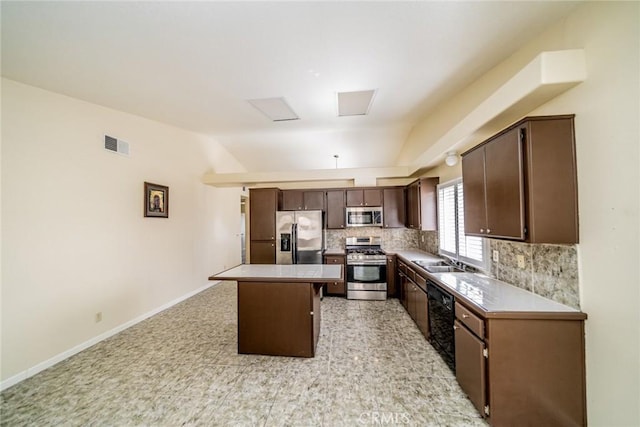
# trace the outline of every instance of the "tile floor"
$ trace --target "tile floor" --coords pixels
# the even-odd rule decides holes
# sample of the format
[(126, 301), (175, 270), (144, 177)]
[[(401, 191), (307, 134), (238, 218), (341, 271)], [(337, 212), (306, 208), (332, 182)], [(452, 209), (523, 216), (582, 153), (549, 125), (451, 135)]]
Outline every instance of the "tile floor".
[(430, 426), (487, 426), (462, 392), (448, 368), (422, 336), (413, 322), (396, 299), (380, 302), (350, 301), (329, 296), (323, 300), (321, 334), (315, 359), (244, 355), (236, 353), (236, 282), (223, 282), (4, 391), (1, 395), (0, 425), (5, 426), (174, 426), (191, 425), (214, 426), (323, 426), (394, 425)]

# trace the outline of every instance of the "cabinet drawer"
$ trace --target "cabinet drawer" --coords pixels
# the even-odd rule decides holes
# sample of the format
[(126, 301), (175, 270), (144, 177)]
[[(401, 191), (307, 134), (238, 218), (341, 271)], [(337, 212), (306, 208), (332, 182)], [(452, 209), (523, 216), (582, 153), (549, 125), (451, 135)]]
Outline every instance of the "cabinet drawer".
[(400, 272), (406, 275), (407, 273), (407, 265), (400, 261), (398, 263), (398, 268)]
[(345, 258), (345, 257), (337, 255), (326, 255), (325, 258), (325, 264), (344, 264)]
[(326, 287), (328, 296), (329, 295), (344, 295), (346, 294), (345, 290), (345, 286), (344, 282), (328, 282)]
[(414, 282), (414, 284), (416, 279), (416, 275), (415, 273), (412, 269), (408, 268), (407, 269), (406, 274), (410, 280)]
[(484, 320), (474, 314), (465, 307), (457, 302), (455, 304), (455, 317), (466, 326), (477, 336), (481, 339), (484, 339)]
[(415, 282), (422, 290), (426, 292), (426, 279), (416, 273), (415, 276)]

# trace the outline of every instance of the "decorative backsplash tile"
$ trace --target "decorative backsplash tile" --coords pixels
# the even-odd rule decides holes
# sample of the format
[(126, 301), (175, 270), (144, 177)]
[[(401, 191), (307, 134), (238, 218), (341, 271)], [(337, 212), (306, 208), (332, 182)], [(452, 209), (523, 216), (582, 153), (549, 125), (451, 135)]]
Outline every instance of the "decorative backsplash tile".
[[(577, 309), (580, 309), (577, 258), (576, 245), (527, 244), (523, 243), (490, 239), (490, 257), (497, 249), (499, 258), (498, 262), (492, 261), (489, 275), (503, 281), (522, 288), (542, 296)], [(524, 267), (518, 266), (518, 254), (524, 258)]]
[(564, 246), (562, 245), (534, 245), (532, 257), (533, 283), (533, 290), (538, 294), (570, 306), (576, 308), (580, 308), (579, 294), (577, 251), (575, 245)]
[[(533, 292), (531, 263), (532, 251), (531, 245), (523, 243), (490, 239), (490, 251), (489, 256), (491, 259), (491, 268), (489, 274), (495, 278)], [(518, 267), (518, 256), (524, 257), (524, 268)], [(498, 263), (493, 260), (492, 253), (497, 250), (499, 254)]]
[(419, 248), (424, 251), (434, 254), (437, 254), (439, 249), (438, 232), (436, 231), (420, 231), (420, 239), (421, 237)]
[(414, 249), (419, 248), (419, 231), (405, 228), (392, 228), (368, 227), (354, 227), (337, 230), (326, 230), (326, 243), (325, 245), (327, 249), (344, 249), (346, 237), (365, 237), (369, 236), (376, 237), (381, 237), (382, 243), (382, 248), (386, 250), (393, 250)]

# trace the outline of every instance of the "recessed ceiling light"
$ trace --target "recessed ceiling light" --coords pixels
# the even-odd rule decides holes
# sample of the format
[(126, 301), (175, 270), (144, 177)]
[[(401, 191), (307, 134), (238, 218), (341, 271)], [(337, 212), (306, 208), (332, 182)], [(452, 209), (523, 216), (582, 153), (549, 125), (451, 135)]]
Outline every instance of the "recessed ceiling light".
[(375, 90), (368, 90), (364, 91), (344, 92), (338, 92), (338, 116), (345, 116), (364, 115), (368, 114), (375, 92)]
[(269, 98), (248, 100), (248, 102), (270, 119), (273, 121), (283, 121), (298, 120), (299, 116), (293, 111), (284, 98), (280, 97), (281, 98)]

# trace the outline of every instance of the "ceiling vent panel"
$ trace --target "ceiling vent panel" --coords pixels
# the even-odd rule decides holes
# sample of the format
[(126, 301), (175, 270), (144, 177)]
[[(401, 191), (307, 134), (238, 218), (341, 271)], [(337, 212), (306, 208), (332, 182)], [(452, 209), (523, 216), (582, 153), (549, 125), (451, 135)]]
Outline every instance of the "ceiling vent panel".
[(299, 120), (299, 116), (293, 111), (284, 98), (280, 97), (281, 98), (269, 98), (248, 100), (249, 103), (274, 122), (283, 121)]
[(104, 135), (104, 146), (105, 150), (128, 156), (130, 155), (129, 148), (129, 143), (107, 135)]
[(340, 92), (337, 94), (338, 108), (338, 116), (344, 116), (367, 115), (371, 106), (373, 98), (375, 94), (376, 90), (365, 90), (367, 91)]

